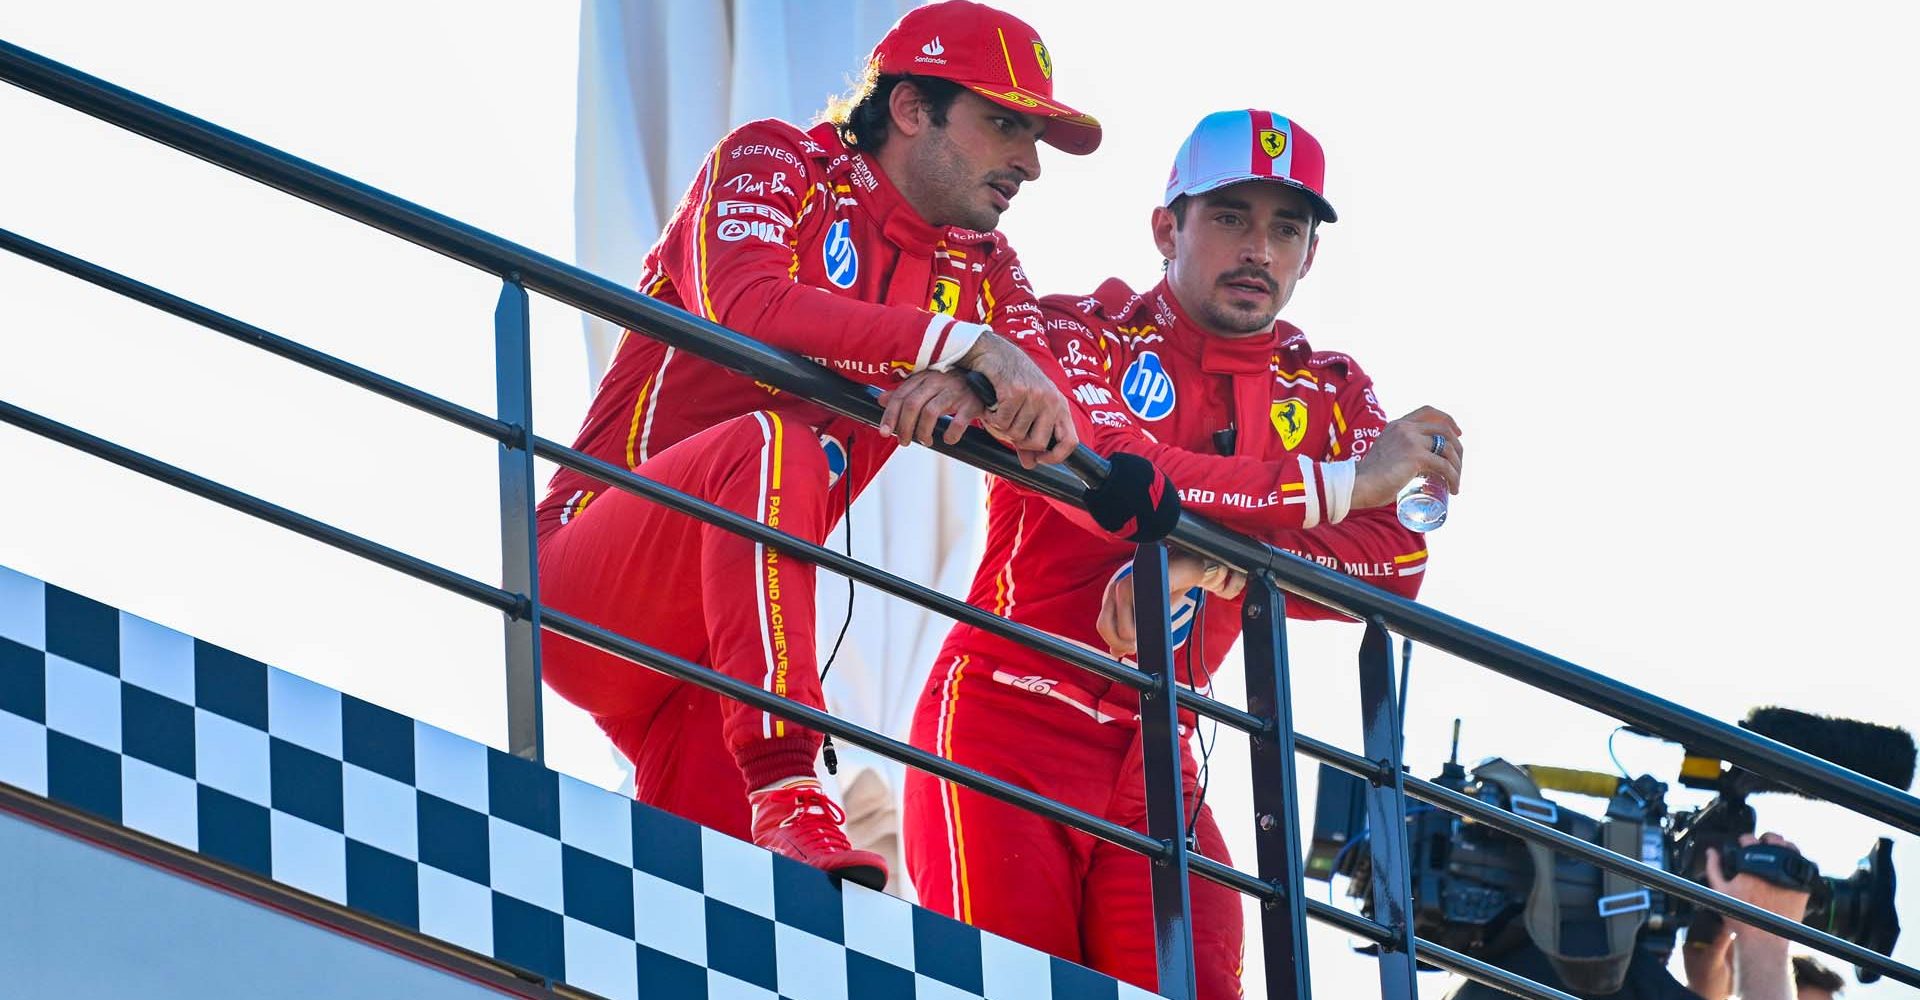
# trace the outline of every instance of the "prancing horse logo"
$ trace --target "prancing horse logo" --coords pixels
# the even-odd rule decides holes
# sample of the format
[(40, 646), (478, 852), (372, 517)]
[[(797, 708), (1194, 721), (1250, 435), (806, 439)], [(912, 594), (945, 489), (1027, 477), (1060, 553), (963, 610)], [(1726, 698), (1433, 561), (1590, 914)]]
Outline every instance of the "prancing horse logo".
[(1259, 134), (1259, 141), (1262, 148), (1270, 158), (1279, 158), (1286, 149), (1287, 139), (1285, 134), (1277, 130), (1271, 129), (1264, 129)]
[(959, 283), (951, 278), (941, 277), (936, 279), (928, 307), (930, 311), (951, 316), (956, 315), (959, 298)]
[(1271, 420), (1282, 441), (1285, 448), (1290, 451), (1298, 447), (1306, 434), (1308, 411), (1304, 403), (1295, 397), (1272, 403), (1270, 414)]

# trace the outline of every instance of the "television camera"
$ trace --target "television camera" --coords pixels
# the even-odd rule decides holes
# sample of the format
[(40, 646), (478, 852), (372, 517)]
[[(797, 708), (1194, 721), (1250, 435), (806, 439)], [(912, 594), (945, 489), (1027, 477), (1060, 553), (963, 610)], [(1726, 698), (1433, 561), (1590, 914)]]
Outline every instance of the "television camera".
[[(1899, 935), (1890, 838), (1879, 838), (1849, 877), (1832, 878), (1796, 851), (1760, 842), (1742, 848), (1739, 837), (1756, 832), (1756, 815), (1747, 798), (1763, 792), (1803, 793), (1701, 753), (1686, 752), (1678, 778), (1684, 787), (1714, 791), (1714, 799), (1696, 809), (1670, 810), (1666, 784), (1647, 774), (1638, 777), (1488, 759), (1470, 772), (1458, 763), (1459, 723), (1455, 721), (1452, 752), (1435, 783), (1703, 884), (1711, 847), (1728, 879), (1742, 871), (1811, 894), (1803, 922), (1886, 955)], [(1653, 951), (1663, 962), (1683, 925), (1694, 938), (1718, 935), (1719, 914), (1591, 865), (1423, 803), (1407, 804), (1408, 849), (1416, 935), (1492, 962), (1532, 938), (1570, 987), (1600, 996), (1618, 989), (1635, 948)], [(1910, 788), (1916, 763), (1913, 737), (1903, 729), (1770, 707), (1754, 709), (1741, 726), (1895, 787)], [(1371, 860), (1366, 845), (1365, 781), (1322, 764), (1306, 875), (1323, 880), (1346, 874), (1364, 913), (1371, 916)], [(1578, 813), (1543, 797), (1546, 790), (1593, 796), (1607, 801), (1601, 819)], [(1862, 983), (1879, 978), (1872, 970), (1857, 970)]]

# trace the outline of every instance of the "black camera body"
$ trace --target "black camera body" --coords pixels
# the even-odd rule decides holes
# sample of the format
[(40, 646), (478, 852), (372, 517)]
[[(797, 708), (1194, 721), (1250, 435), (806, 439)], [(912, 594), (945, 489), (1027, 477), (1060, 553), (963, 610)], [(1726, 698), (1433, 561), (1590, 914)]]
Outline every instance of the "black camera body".
[[(1471, 775), (1454, 760), (1444, 765), (1435, 783), (1631, 857), (1636, 842), (1640, 861), (1705, 884), (1709, 846), (1718, 854), (1726, 878), (1743, 871), (1811, 894), (1804, 923), (1888, 955), (1899, 935), (1890, 839), (1880, 837), (1849, 878), (1826, 877), (1798, 852), (1766, 843), (1742, 848), (1738, 838), (1756, 832), (1756, 814), (1746, 798), (1759, 791), (1787, 791), (1714, 759), (1690, 754), (1682, 769), (1682, 784), (1716, 791), (1715, 799), (1698, 809), (1670, 812), (1665, 799), (1669, 786), (1646, 774), (1631, 780), (1615, 775), (1541, 767), (1518, 769), (1497, 760), (1483, 763)], [(1638, 924), (1633, 946), (1665, 960), (1683, 926), (1690, 935), (1716, 935), (1720, 916), (1688, 901), (1632, 884), (1576, 858), (1531, 849), (1520, 839), (1437, 808), (1410, 802), (1406, 818), (1415, 934), (1450, 948), (1494, 962), (1532, 937), (1551, 955), (1574, 957), (1569, 966), (1620, 952), (1619, 934), (1609, 937), (1608, 920), (1628, 914)], [(1371, 916), (1370, 855), (1366, 849), (1365, 782), (1322, 764), (1306, 875), (1327, 881), (1336, 873), (1350, 877), (1349, 892)], [(1848, 727), (1844, 735), (1859, 736), (1859, 727), (1898, 735), (1899, 739), (1874, 746), (1879, 760), (1863, 768), (1849, 756), (1839, 763), (1903, 788), (1912, 782), (1913, 742), (1905, 732), (1848, 720), (1823, 719), (1781, 709), (1762, 709), (1743, 722), (1793, 726)], [(1525, 773), (1538, 788), (1606, 797), (1605, 813), (1598, 819), (1516, 789), (1514, 779), (1491, 780), (1489, 775)], [(1540, 940), (1541, 915), (1527, 912), (1552, 900), (1553, 948)], [(1537, 861), (1549, 858), (1553, 868), (1550, 887), (1535, 877)], [(1878, 974), (1861, 969), (1859, 980), (1870, 983)]]

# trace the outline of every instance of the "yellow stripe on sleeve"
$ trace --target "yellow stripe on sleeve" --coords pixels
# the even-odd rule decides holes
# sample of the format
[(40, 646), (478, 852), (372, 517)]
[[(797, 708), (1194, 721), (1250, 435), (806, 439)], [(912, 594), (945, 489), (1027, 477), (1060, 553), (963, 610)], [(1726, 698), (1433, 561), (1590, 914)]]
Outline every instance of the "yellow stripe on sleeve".
[(710, 298), (710, 283), (708, 279), (707, 217), (713, 206), (713, 190), (716, 185), (720, 152), (717, 145), (707, 167), (707, 181), (701, 206), (695, 217), (695, 222), (698, 239), (696, 247), (697, 273), (703, 317), (716, 320)]

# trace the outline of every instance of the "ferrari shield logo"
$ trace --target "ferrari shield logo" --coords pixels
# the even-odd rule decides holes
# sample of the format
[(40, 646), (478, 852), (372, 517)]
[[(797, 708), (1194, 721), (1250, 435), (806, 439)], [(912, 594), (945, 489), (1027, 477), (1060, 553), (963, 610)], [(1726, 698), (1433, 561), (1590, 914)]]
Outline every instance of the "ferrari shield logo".
[(1043, 43), (1036, 41), (1032, 43), (1038, 66), (1044, 78), (1050, 79), (1052, 67), (1050, 55)]
[(941, 277), (936, 279), (928, 307), (930, 311), (951, 316), (956, 315), (960, 290), (959, 283), (951, 278)]
[(1270, 414), (1272, 422), (1285, 448), (1290, 451), (1298, 447), (1305, 435), (1308, 421), (1308, 411), (1306, 405), (1296, 397), (1272, 403)]
[(1287, 136), (1278, 130), (1270, 129), (1265, 129), (1260, 131), (1258, 138), (1261, 147), (1270, 157), (1277, 158), (1286, 150)]

